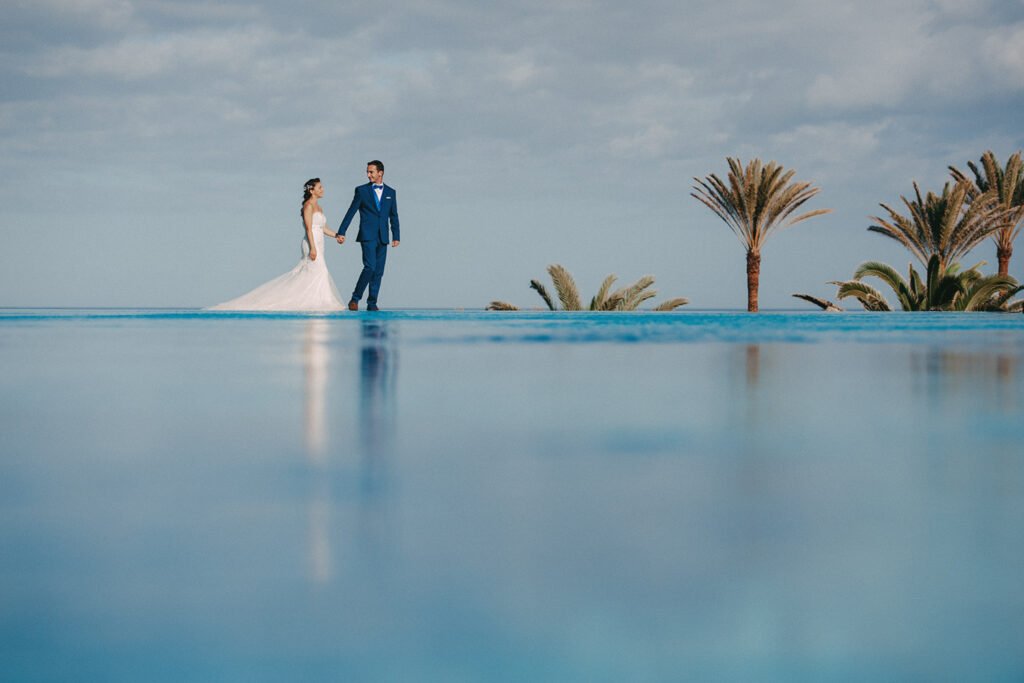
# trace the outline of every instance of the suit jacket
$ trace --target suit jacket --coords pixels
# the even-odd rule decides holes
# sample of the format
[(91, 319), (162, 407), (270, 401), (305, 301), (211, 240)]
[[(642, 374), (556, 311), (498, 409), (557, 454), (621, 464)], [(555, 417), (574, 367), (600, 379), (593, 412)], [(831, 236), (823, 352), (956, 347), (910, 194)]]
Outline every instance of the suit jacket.
[(377, 206), (375, 194), (370, 183), (355, 187), (353, 200), (341, 223), (337, 232), (344, 236), (357, 211), (359, 215), (359, 228), (356, 239), (361, 242), (376, 240), (384, 244), (389, 243), (389, 226), (393, 240), (400, 241), (400, 233), (396, 194), (395, 190), (386, 184), (383, 185), (380, 207)]

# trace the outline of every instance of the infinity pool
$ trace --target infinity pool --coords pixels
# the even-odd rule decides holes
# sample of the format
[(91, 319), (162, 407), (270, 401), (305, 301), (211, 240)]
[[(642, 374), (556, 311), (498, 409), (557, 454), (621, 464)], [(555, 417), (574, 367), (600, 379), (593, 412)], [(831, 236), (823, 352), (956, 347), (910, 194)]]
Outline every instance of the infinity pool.
[(1024, 669), (1024, 316), (991, 314), (747, 313), (705, 312), (593, 314), (414, 311), (306, 316), (159, 311), (3, 309), (0, 317), (0, 681), (869, 681), (1021, 681)]

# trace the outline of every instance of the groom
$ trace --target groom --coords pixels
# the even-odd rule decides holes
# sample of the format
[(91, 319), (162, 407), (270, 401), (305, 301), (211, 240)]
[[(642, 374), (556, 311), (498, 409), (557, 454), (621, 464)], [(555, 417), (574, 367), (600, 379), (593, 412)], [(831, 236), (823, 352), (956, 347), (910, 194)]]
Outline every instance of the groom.
[(398, 247), (400, 236), (395, 189), (383, 184), (384, 164), (378, 160), (368, 162), (366, 173), (370, 182), (355, 188), (353, 200), (338, 229), (337, 241), (343, 244), (347, 228), (358, 210), (360, 217), (357, 239), (361, 246), (363, 267), (348, 305), (349, 310), (356, 311), (368, 284), (367, 311), (378, 311), (377, 300), (386, 260), (389, 237), (389, 224), (393, 239), (389, 246)]

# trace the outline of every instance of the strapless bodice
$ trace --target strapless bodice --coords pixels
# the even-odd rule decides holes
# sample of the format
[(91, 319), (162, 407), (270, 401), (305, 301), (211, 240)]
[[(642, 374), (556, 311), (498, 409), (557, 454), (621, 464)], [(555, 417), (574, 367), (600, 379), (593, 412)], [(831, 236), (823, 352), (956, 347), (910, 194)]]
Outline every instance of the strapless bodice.
[[(316, 248), (320, 254), (315, 262), (311, 262), (314, 267), (324, 267), (325, 259), (323, 255), (324, 249), (324, 229), (326, 225), (326, 218), (323, 212), (318, 211), (313, 213), (311, 220), (311, 231), (313, 240)], [(303, 258), (308, 258), (309, 250), (309, 246), (307, 242), (307, 232), (303, 223), (302, 250)]]

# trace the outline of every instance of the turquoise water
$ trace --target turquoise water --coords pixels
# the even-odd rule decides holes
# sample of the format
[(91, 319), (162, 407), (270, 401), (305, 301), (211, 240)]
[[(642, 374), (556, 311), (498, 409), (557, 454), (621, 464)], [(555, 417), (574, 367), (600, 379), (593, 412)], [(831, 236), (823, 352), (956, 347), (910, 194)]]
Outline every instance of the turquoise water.
[(329, 681), (1022, 680), (1024, 666), (1024, 316), (973, 314), (676, 313), (578, 314), (415, 311), (307, 316), (158, 311), (5, 309), (0, 321), (0, 681)]

